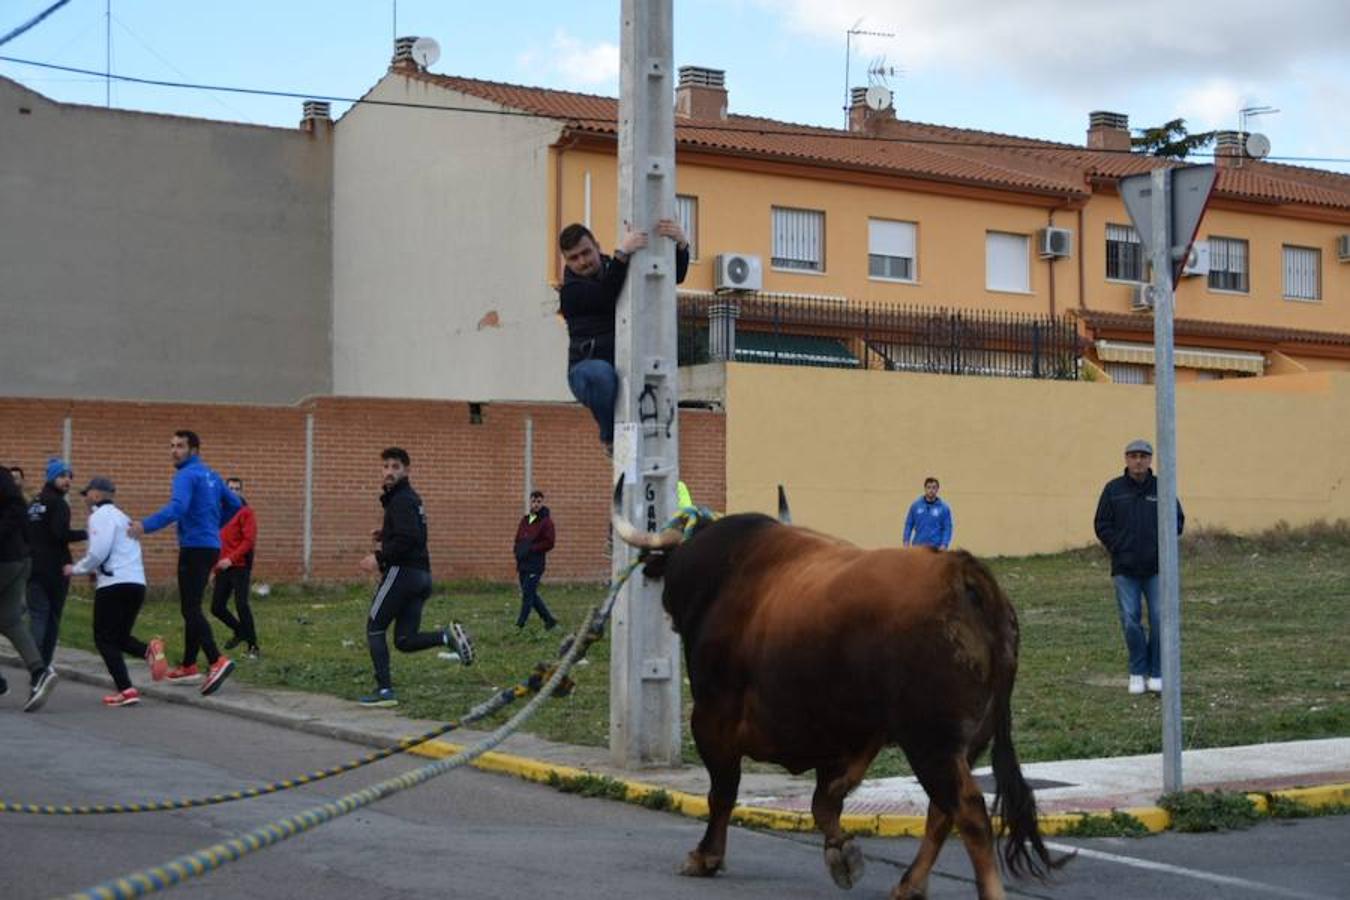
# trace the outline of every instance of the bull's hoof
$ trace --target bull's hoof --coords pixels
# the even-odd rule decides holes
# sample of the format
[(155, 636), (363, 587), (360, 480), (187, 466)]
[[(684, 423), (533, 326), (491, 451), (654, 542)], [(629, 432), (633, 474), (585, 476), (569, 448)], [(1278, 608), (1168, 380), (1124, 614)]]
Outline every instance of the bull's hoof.
[(826, 847), (825, 852), (826, 865), (835, 884), (842, 889), (850, 889), (860, 880), (864, 869), (864, 859), (857, 843), (850, 839), (838, 847)]
[(690, 853), (680, 870), (681, 875), (693, 877), (712, 877), (725, 868), (724, 858), (717, 856), (707, 856), (696, 850)]
[(926, 900), (927, 896), (925, 892), (908, 885), (902, 883), (894, 888), (890, 895), (890, 900)]

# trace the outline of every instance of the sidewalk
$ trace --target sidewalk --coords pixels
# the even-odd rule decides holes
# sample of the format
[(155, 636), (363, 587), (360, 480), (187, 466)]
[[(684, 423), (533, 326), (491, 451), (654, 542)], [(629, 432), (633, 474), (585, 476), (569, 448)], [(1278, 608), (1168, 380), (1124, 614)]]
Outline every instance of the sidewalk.
[[(1289, 793), (1312, 805), (1350, 802), (1350, 737), (1189, 751), (1183, 753), (1182, 772), (1185, 789)], [(402, 717), (392, 710), (365, 708), (338, 698), (285, 690), (256, 688), (233, 679), (214, 697), (202, 697), (194, 686), (178, 687), (152, 683), (144, 671), (135, 671), (137, 686), (147, 700), (192, 704), (301, 731), (375, 747), (386, 747), (399, 739), (432, 730), (443, 723)], [(1077, 818), (1068, 813), (1128, 811), (1154, 830), (1166, 828), (1168, 816), (1154, 805), (1163, 792), (1161, 756), (1153, 755), (1023, 764), (1024, 776), (1035, 790), (1045, 832), (1052, 833)], [(630, 798), (664, 790), (673, 808), (688, 815), (706, 815), (707, 773), (698, 765), (627, 772), (612, 766), (606, 749), (565, 745), (518, 732), (473, 764), (481, 769), (545, 782), (554, 777), (604, 776), (628, 783)], [(912, 777), (866, 779), (845, 803), (845, 828), (885, 835), (921, 834), (928, 799)], [(779, 772), (743, 774), (737, 815), (743, 822), (789, 830), (813, 829), (809, 808), (815, 780)], [(62, 678), (111, 687), (111, 681), (96, 653), (60, 647), (55, 664)], [(437, 739), (411, 752), (441, 758), (481, 739), (487, 733), (465, 729), (452, 732), (455, 743)], [(12, 694), (0, 702), (10, 715), (26, 681), (17, 668), (8, 673)], [(975, 772), (992, 801), (993, 781), (986, 767)], [(15, 656), (0, 652), (0, 665), (18, 667)]]

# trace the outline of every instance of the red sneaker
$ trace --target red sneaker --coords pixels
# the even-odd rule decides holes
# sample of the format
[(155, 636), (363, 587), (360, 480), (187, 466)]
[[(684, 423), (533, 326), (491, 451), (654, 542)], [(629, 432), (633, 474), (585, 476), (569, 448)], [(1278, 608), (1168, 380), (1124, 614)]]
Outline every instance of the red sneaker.
[(140, 695), (137, 689), (133, 687), (120, 692), (105, 696), (102, 701), (105, 706), (114, 707), (137, 705), (140, 701)]
[(209, 695), (217, 691), (234, 669), (235, 665), (231, 659), (222, 655), (211, 665), (205, 682), (200, 691), (202, 695)]
[(145, 657), (150, 668), (152, 679), (157, 682), (164, 679), (168, 668), (164, 643), (160, 637), (154, 637), (148, 643)]
[(185, 666), (181, 665), (168, 670), (165, 676), (171, 684), (191, 684), (201, 680), (202, 676), (195, 664)]

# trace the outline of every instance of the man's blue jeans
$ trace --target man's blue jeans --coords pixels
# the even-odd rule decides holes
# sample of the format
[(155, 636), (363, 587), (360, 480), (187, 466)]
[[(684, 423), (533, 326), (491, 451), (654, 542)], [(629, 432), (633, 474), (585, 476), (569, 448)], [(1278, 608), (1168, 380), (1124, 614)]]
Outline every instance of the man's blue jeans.
[[(1128, 653), (1128, 674), (1157, 678), (1161, 678), (1160, 653), (1161, 624), (1159, 606), (1160, 577), (1156, 574), (1145, 579), (1121, 575), (1113, 576), (1120, 620)], [(1148, 612), (1148, 629), (1146, 634), (1141, 620), (1142, 610), (1141, 596), (1146, 599)]]
[(570, 368), (568, 375), (569, 386), (576, 399), (592, 413), (600, 429), (600, 440), (606, 444), (612, 444), (614, 431), (614, 412), (618, 389), (618, 377), (614, 366), (607, 361), (595, 359), (587, 359), (579, 362)]

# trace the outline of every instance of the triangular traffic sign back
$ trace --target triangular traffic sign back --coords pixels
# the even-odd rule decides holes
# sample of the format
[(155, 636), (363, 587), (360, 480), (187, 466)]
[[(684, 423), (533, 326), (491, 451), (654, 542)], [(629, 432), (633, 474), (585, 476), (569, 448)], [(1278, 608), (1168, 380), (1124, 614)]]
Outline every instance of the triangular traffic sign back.
[[(1172, 281), (1174, 288), (1188, 255), (1216, 180), (1216, 167), (1212, 165), (1196, 165), (1168, 170), (1171, 181), (1171, 207), (1167, 233), (1171, 241)], [(1119, 191), (1148, 257), (1152, 256), (1154, 239), (1152, 213), (1153, 172), (1122, 178), (1119, 184)]]

